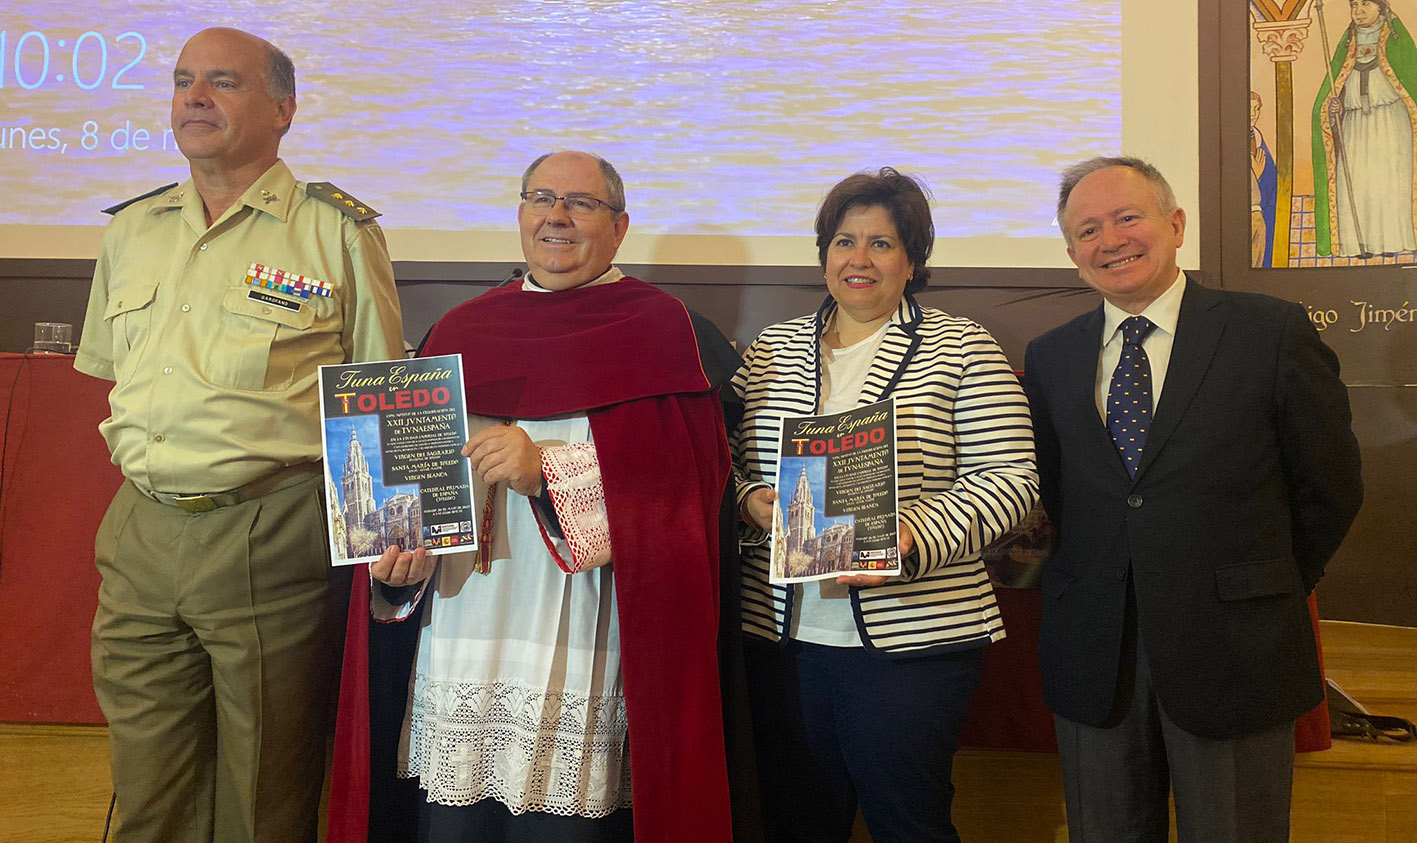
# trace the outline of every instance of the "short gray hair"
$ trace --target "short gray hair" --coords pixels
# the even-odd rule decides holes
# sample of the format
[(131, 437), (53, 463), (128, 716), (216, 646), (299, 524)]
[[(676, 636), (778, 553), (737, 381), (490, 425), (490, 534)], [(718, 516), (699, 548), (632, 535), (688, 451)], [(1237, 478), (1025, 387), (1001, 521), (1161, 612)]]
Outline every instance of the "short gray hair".
[(626, 207), (625, 194), (622, 178), (612, 164), (598, 154), (574, 150), (559, 150), (543, 154), (535, 159), (524, 172), (521, 181), (521, 193), (527, 192), (529, 181), (534, 172), (546, 159), (561, 152), (574, 151), (587, 155), (598, 162), (606, 187), (608, 204), (610, 204), (617, 214), (623, 212)]
[[(276, 47), (268, 41), (261, 39), (266, 48), (266, 58), (265, 79), (268, 95), (273, 102), (278, 102), (288, 97), (293, 99), (295, 95), (295, 70), (293, 62), (288, 54)], [(292, 125), (288, 123), (281, 132), (282, 137), (289, 132)]]
[(1067, 243), (1071, 246), (1071, 237), (1064, 219), (1064, 214), (1070, 194), (1081, 180), (1097, 171), (1113, 167), (1124, 167), (1136, 170), (1152, 185), (1162, 215), (1169, 217), (1178, 207), (1173, 190), (1165, 178), (1156, 167), (1140, 158), (1128, 156), (1100, 157), (1088, 159), (1065, 168), (1061, 176), (1056, 211), (1058, 224)]
[(295, 96), (296, 91), (295, 72), (293, 61), (285, 52), (267, 42), (267, 56), (266, 81), (268, 93), (272, 100)]

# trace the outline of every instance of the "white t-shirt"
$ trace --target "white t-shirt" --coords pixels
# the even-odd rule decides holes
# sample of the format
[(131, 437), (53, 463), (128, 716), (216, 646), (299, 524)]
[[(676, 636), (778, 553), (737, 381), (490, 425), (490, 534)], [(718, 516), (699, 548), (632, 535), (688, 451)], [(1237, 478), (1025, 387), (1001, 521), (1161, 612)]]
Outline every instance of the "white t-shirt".
[[(848, 586), (830, 579), (802, 583), (795, 591), (796, 599), (790, 637), (811, 643), (842, 647), (859, 647), (863, 644), (853, 613)], [(837, 413), (852, 409), (859, 404), (861, 393), (877, 352), (890, 326), (888, 321), (872, 335), (847, 347), (835, 349), (821, 343), (822, 375), (821, 413)]]

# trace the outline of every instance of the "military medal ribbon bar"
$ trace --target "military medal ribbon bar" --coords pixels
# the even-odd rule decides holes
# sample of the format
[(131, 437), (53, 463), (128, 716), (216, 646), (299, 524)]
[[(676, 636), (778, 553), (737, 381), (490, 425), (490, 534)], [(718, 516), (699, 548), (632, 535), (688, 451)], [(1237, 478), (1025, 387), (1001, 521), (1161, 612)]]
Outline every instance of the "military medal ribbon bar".
[(270, 290), (307, 299), (312, 295), (327, 297), (332, 296), (333, 286), (327, 282), (253, 262), (248, 268), (246, 282), (256, 287)]

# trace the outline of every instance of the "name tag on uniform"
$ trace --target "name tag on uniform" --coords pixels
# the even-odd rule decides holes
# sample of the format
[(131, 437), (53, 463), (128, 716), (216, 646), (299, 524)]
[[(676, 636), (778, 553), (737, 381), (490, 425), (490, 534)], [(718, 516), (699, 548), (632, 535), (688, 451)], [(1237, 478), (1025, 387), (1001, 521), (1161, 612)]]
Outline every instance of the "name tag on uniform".
[(249, 300), (255, 301), (283, 308), (293, 312), (299, 312), (304, 305), (301, 301), (296, 301), (265, 293), (259, 290), (255, 289), (248, 291), (247, 296)]
[(256, 287), (295, 296), (302, 299), (307, 299), (312, 295), (327, 297), (332, 296), (332, 287), (329, 283), (277, 268), (265, 266), (254, 262), (249, 266), (245, 282)]

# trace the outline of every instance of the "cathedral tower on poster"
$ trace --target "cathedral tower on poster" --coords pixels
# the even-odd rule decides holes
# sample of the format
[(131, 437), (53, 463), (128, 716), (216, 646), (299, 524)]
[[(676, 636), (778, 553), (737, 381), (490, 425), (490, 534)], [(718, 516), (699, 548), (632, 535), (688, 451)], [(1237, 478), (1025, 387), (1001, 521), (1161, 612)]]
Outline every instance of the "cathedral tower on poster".
[(375, 503), (373, 498), (372, 481), (367, 460), (355, 431), (351, 429), (341, 484), (342, 497), (345, 504), (343, 514), (346, 525), (355, 526), (363, 525), (367, 516), (376, 511)]
[(787, 546), (789, 554), (801, 553), (805, 543), (816, 535), (816, 511), (805, 466), (801, 472), (787, 510)]

